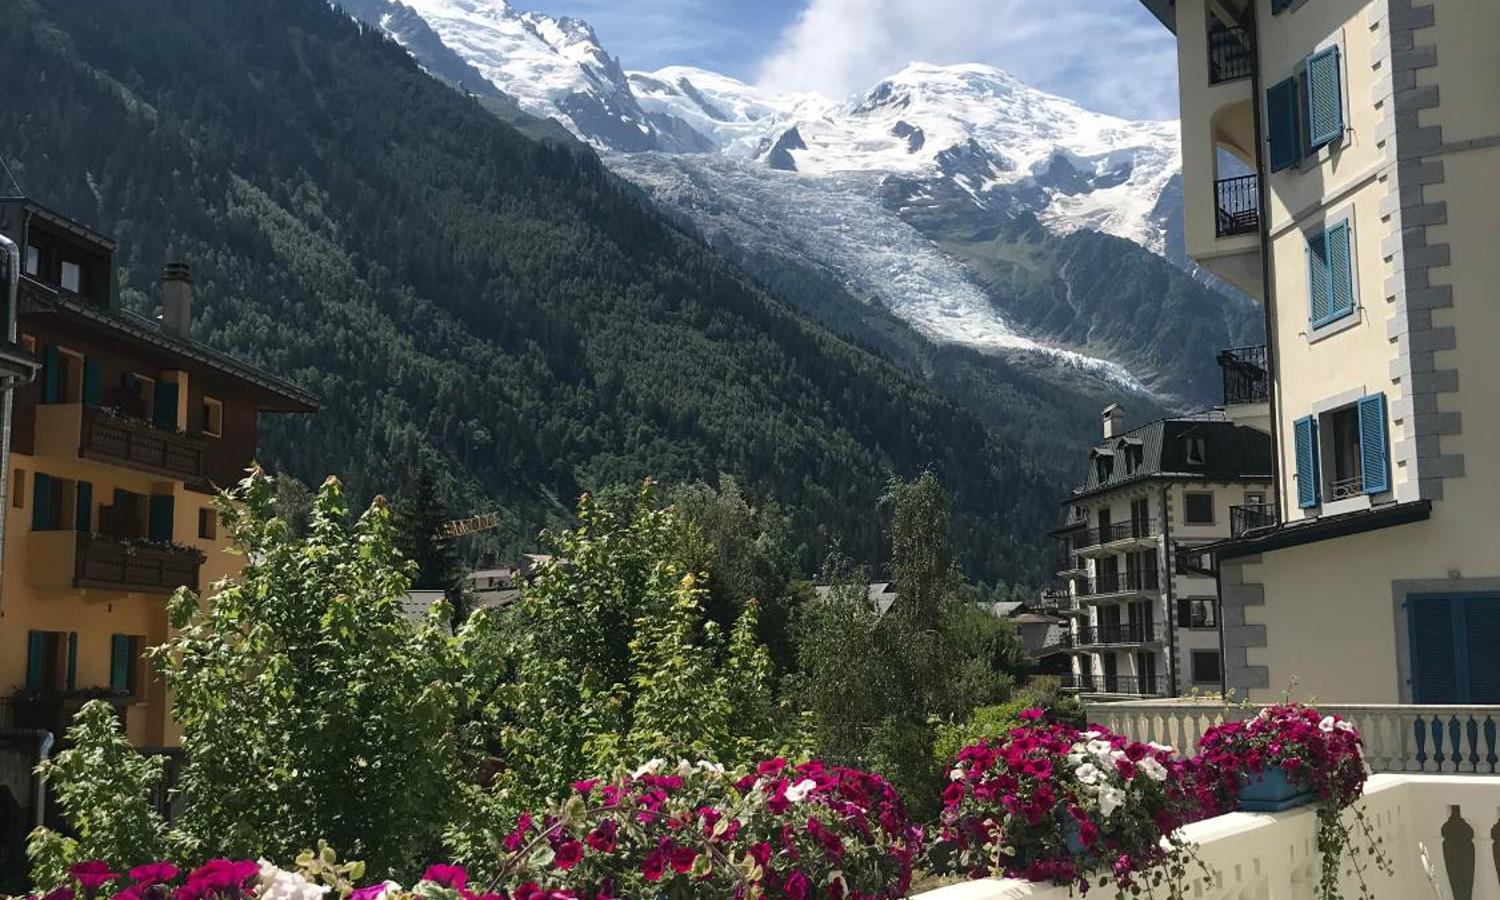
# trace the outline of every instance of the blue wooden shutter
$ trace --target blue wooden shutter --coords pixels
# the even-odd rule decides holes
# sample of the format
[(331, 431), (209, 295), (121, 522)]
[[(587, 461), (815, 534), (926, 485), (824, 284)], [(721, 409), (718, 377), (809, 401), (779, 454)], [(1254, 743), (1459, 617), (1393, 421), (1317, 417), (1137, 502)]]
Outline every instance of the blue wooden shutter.
[(83, 369), (83, 388), (82, 399), (84, 404), (94, 406), (100, 402), (102, 391), (102, 373), (100, 367), (94, 360), (85, 359)]
[(1500, 597), (1468, 597), (1465, 603), (1465, 622), (1468, 689), (1466, 702), (1477, 704), (1500, 704)]
[(1314, 54), (1307, 59), (1308, 131), (1309, 146), (1314, 149), (1336, 141), (1342, 137), (1344, 129), (1340, 77), (1339, 48), (1335, 45)]
[(45, 687), (46, 677), (45, 667), (46, 661), (47, 637), (45, 632), (33, 630), (28, 632), (27, 678), (26, 683), (27, 690), (39, 690)]
[(75, 530), (79, 532), (88, 533), (92, 532), (92, 516), (93, 510), (92, 483), (85, 481), (78, 481), (76, 487), (76, 499)]
[(1289, 78), (1274, 85), (1267, 90), (1267, 124), (1270, 148), (1270, 171), (1275, 172), (1295, 166), (1300, 160), (1299, 122), (1297, 97), (1298, 91), (1295, 79)]
[(1331, 321), (1333, 305), (1328, 248), (1328, 236), (1325, 231), (1308, 236), (1306, 247), (1310, 317), (1312, 325), (1316, 327)]
[(161, 428), (175, 431), (177, 427), (178, 392), (176, 383), (161, 381), (156, 383), (154, 401), (154, 424)]
[(1271, 9), (1273, 15), (1279, 14), (1289, 9), (1294, 0), (1272, 0)]
[(1354, 294), (1349, 220), (1342, 220), (1326, 230), (1325, 237), (1329, 283), (1329, 307), (1328, 316), (1330, 320), (1340, 318), (1351, 313), (1354, 307)]
[(67, 646), (67, 667), (66, 690), (71, 691), (76, 690), (77, 684), (76, 676), (78, 649), (78, 632), (69, 632)]
[(173, 539), (174, 499), (171, 495), (154, 495), (150, 497), (149, 514), (149, 537), (152, 541), (169, 542)]
[(1383, 393), (1363, 397), (1358, 403), (1361, 465), (1363, 481), (1363, 493), (1375, 494), (1390, 490), (1390, 479), (1387, 430), (1386, 401)]
[(110, 687), (114, 691), (120, 693), (129, 693), (131, 688), (130, 681), (130, 673), (133, 660), (133, 640), (130, 636), (117, 634), (112, 636), (111, 647)]
[(56, 347), (46, 347), (42, 355), (43, 369), (43, 391), (42, 402), (46, 404), (60, 403), (62, 398), (62, 388), (63, 362), (61, 354)]
[(32, 529), (38, 531), (48, 530), (52, 527), (51, 516), (51, 497), (52, 481), (49, 476), (38, 471), (34, 476), (32, 500), (33, 506), (33, 516)]
[(1299, 508), (1306, 509), (1317, 507), (1319, 500), (1319, 482), (1317, 440), (1317, 426), (1314, 418), (1309, 416), (1297, 420), (1294, 424), (1294, 434), (1298, 500)]
[(1455, 616), (1461, 616), (1462, 610), (1446, 598), (1421, 597), (1408, 599), (1408, 628), (1411, 653), (1411, 681), (1413, 702), (1419, 704), (1451, 704), (1461, 702), (1455, 646), (1459, 626), (1455, 621)]

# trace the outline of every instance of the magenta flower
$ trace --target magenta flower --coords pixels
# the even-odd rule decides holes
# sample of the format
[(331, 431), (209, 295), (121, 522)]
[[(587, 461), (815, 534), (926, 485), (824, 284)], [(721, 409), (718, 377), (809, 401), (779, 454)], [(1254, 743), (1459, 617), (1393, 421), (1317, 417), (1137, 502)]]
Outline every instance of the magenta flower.
[(108, 863), (96, 859), (73, 864), (69, 869), (69, 873), (85, 891), (92, 892), (96, 891), (107, 883), (121, 876), (112, 870)]
[(434, 864), (428, 867), (424, 873), (423, 879), (453, 890), (462, 891), (466, 888), (468, 881), (467, 871), (462, 867), (455, 865)]
[(169, 882), (177, 878), (181, 871), (176, 866), (168, 862), (163, 861), (140, 865), (130, 869), (128, 875), (135, 883), (143, 885), (150, 885)]
[(554, 865), (558, 870), (566, 871), (574, 867), (581, 861), (583, 854), (583, 844), (576, 840), (565, 840), (554, 851)]

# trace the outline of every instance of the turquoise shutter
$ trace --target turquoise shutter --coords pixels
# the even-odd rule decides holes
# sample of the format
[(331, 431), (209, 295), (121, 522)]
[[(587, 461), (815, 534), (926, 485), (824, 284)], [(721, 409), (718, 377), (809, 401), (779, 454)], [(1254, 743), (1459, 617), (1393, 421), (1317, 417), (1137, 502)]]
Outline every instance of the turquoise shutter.
[(1292, 4), (1293, 0), (1272, 0), (1271, 9), (1273, 15), (1279, 14), (1289, 9)]
[(1384, 394), (1374, 394), (1362, 398), (1358, 403), (1358, 413), (1363, 490), (1364, 494), (1375, 494), (1390, 490), (1390, 480), (1387, 428), (1386, 402)]
[(151, 541), (170, 542), (173, 536), (174, 498), (170, 495), (154, 495), (150, 497), (149, 514), (149, 537)]
[(33, 516), (32, 529), (38, 531), (50, 530), (51, 525), (51, 477), (38, 471), (34, 476), (32, 500), (33, 506)]
[(1309, 415), (1294, 422), (1294, 432), (1298, 500), (1299, 508), (1306, 509), (1316, 507), (1319, 502), (1319, 482), (1316, 421)]
[(92, 483), (84, 481), (79, 481), (76, 486), (76, 501), (75, 530), (84, 533), (92, 533), (92, 516), (93, 510)]
[(1274, 173), (1294, 166), (1300, 161), (1299, 142), (1299, 126), (1297, 104), (1298, 91), (1295, 79), (1289, 78), (1274, 85), (1267, 90), (1267, 124), (1270, 148), (1270, 170)]
[(42, 402), (46, 404), (60, 403), (62, 398), (62, 384), (63, 366), (61, 354), (56, 347), (46, 347), (43, 353), (43, 393)]
[(178, 397), (177, 384), (170, 382), (161, 381), (156, 383), (155, 388), (153, 421), (158, 427), (174, 431), (177, 427), (177, 415)]
[(1307, 59), (1308, 133), (1309, 147), (1315, 149), (1342, 138), (1344, 129), (1340, 78), (1339, 47), (1333, 46), (1312, 55)]
[(71, 631), (68, 635), (67, 650), (67, 669), (66, 690), (71, 691), (76, 690), (76, 676), (78, 649), (78, 634)]
[(82, 398), (84, 404), (94, 406), (99, 404), (102, 392), (102, 371), (96, 362), (90, 359), (85, 359), (83, 370), (84, 379), (83, 384), (83, 394)]
[(1325, 237), (1329, 283), (1329, 320), (1340, 318), (1352, 312), (1354, 307), (1354, 295), (1349, 220), (1343, 220), (1326, 230)]
[(45, 685), (45, 663), (47, 638), (45, 632), (33, 630), (28, 632), (27, 678), (26, 685), (28, 690), (41, 690)]
[(1310, 316), (1312, 325), (1316, 327), (1331, 321), (1333, 303), (1330, 277), (1331, 269), (1328, 257), (1327, 232), (1319, 232), (1308, 237), (1306, 248)]
[(1408, 637), (1410, 645), (1412, 701), (1418, 704), (1451, 704), (1460, 702), (1459, 668), (1455, 650), (1456, 637), (1462, 628), (1462, 607), (1445, 598), (1415, 597), (1408, 600)]
[(1468, 686), (1466, 702), (1477, 704), (1500, 704), (1500, 597), (1468, 597), (1465, 606), (1465, 620)]
[(125, 635), (116, 634), (112, 636), (111, 647), (111, 675), (110, 686), (112, 690), (118, 693), (130, 693), (130, 672), (132, 661), (132, 637)]

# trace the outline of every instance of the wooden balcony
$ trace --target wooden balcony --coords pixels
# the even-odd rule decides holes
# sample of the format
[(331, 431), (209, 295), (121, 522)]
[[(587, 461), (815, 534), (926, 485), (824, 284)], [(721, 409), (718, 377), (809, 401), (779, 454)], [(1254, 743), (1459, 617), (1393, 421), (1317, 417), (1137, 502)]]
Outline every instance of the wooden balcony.
[(79, 452), (82, 457), (184, 481), (201, 481), (205, 474), (206, 443), (198, 438), (157, 427), (150, 423), (95, 407), (83, 407)]
[(198, 590), (200, 568), (205, 559), (203, 552), (190, 547), (117, 538), (107, 535), (68, 531), (34, 531), (29, 535), (26, 567), (30, 584), (42, 587), (63, 587), (157, 594), (170, 594), (183, 585)]

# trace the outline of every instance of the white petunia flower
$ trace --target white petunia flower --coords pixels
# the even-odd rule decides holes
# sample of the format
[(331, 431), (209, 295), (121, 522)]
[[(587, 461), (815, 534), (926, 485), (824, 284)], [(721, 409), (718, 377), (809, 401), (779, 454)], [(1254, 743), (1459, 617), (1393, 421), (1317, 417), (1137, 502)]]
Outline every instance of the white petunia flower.
[(725, 767), (721, 765), (708, 760), (699, 760), (697, 764), (698, 770), (716, 777), (721, 776), (726, 772)]
[(816, 787), (816, 783), (811, 779), (805, 778), (788, 788), (785, 795), (788, 800), (794, 803), (801, 803), (811, 791)]
[(949, 775), (950, 781), (962, 781), (965, 777), (965, 771), (960, 767), (956, 767), (950, 771)]
[(1356, 730), (1354, 725), (1350, 721), (1341, 721), (1336, 722), (1334, 727), (1342, 731), (1351, 733)]
[(665, 760), (660, 758), (653, 758), (644, 764), (632, 773), (632, 778), (638, 779), (646, 775), (655, 775), (666, 765)]
[(1319, 730), (1325, 733), (1330, 733), (1334, 730), (1335, 724), (1335, 719), (1331, 716), (1325, 716), (1319, 723)]
[(259, 890), (257, 895), (260, 900), (320, 900), (331, 889), (308, 882), (301, 874), (282, 870), (264, 860), (259, 860), (258, 884)]
[(1102, 736), (1102, 732), (1091, 729), (1081, 733), (1081, 737), (1086, 740), (1091, 740), (1096, 739)]
[(1137, 768), (1150, 779), (1159, 782), (1165, 781), (1168, 775), (1167, 769), (1153, 757), (1148, 756), (1136, 763)]
[(1087, 751), (1097, 757), (1103, 758), (1107, 758), (1114, 748), (1109, 742), (1100, 740), (1090, 740), (1086, 746)]
[(1175, 753), (1175, 748), (1171, 746), (1151, 741), (1153, 742), (1148, 742), (1148, 746), (1155, 751), (1162, 752), (1162, 751)]
[(1103, 776), (1103, 772), (1092, 763), (1085, 763), (1075, 768), (1075, 776), (1079, 782), (1085, 785), (1092, 785), (1100, 781)]
[(1126, 795), (1123, 790), (1110, 786), (1104, 786), (1099, 793), (1100, 814), (1107, 819), (1123, 804)]

